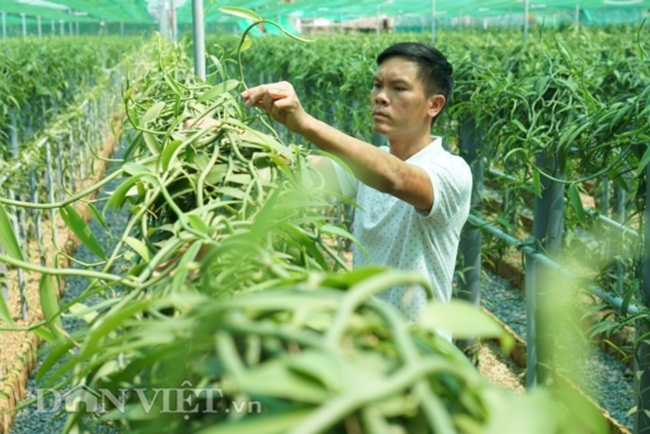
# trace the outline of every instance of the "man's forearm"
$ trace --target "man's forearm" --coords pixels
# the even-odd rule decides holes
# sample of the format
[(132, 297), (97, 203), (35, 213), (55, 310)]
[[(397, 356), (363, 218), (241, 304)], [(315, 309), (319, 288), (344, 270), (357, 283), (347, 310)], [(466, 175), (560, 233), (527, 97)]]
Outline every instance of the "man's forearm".
[(346, 134), (309, 115), (308, 119), (299, 130), (295, 131), (322, 150), (338, 157), (346, 163), (361, 182), (380, 191), (390, 193), (395, 189), (395, 184), (398, 179), (401, 161), (396, 157), (370, 144), (357, 139)]

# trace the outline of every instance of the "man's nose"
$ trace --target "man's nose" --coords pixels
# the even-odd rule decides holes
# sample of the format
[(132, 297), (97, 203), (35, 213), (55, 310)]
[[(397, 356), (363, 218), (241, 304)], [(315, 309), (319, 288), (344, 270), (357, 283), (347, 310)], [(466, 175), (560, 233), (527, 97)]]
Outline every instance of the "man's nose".
[(374, 94), (373, 102), (384, 105), (388, 103), (388, 98), (386, 94), (383, 90), (378, 90), (380, 91), (376, 91), (375, 96)]

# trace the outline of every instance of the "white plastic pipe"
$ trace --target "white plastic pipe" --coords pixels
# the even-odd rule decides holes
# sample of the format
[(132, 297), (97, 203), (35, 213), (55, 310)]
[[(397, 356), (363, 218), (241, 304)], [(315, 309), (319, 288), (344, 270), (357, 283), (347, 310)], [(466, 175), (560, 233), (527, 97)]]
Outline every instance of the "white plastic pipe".
[(431, 3), (431, 42), (435, 44), (436, 34), (436, 22), (435, 18), (436, 14), (436, 0), (432, 0)]
[(524, 0), (524, 40), (527, 40), (528, 36), (528, 30), (529, 22), (528, 24), (529, 6), (529, 0)]
[(380, 7), (378, 4), (376, 7), (376, 37), (379, 38), (380, 36), (380, 28), (381, 24), (380, 11)]
[(192, 0), (193, 4), (193, 19), (194, 41), (194, 55), (195, 75), (204, 80), (206, 79), (205, 46), (205, 34), (204, 25), (203, 4), (203, 0)]
[(178, 29), (177, 26), (176, 9), (174, 4), (174, 0), (169, 0), (170, 14), (170, 31), (171, 39), (175, 41), (177, 40)]

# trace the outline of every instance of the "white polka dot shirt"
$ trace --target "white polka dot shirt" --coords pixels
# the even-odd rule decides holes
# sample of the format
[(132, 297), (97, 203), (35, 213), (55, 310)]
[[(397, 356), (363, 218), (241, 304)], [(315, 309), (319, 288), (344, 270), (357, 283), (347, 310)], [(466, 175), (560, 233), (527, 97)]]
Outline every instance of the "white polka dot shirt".
[[(356, 244), (353, 249), (353, 264), (355, 268), (366, 265), (385, 265), (402, 270), (416, 271), (427, 277), (431, 283), (437, 299), (447, 302), (451, 299), (452, 281), (461, 231), (469, 215), (472, 178), (470, 168), (462, 158), (451, 154), (442, 148), (442, 139), (437, 136), (431, 144), (409, 158), (405, 162), (422, 167), (430, 177), (434, 192), (434, 201), (431, 211), (425, 215), (406, 202), (365, 185), (335, 163), (335, 168), (343, 194), (355, 200), (361, 208), (356, 208), (352, 233), (366, 249), (368, 258)], [(421, 308), (426, 304), (426, 293), (422, 287), (392, 287), (377, 296), (398, 308), (409, 321), (415, 321)], [(381, 147), (388, 152), (389, 147)]]

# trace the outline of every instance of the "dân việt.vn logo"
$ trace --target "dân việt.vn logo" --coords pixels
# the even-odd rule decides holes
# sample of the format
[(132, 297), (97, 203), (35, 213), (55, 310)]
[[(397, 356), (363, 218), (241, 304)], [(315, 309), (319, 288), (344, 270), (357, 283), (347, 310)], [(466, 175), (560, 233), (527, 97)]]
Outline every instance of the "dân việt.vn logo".
[(83, 384), (78, 385), (67, 391), (61, 391), (54, 389), (36, 389), (37, 407), (37, 412), (58, 412), (62, 409), (66, 412), (70, 413), (82, 411), (100, 416), (110, 411), (125, 413), (128, 407), (139, 405), (146, 414), (158, 413), (163, 414), (186, 414), (185, 419), (189, 418), (189, 414), (208, 413), (241, 413), (258, 414), (262, 412), (262, 406), (259, 401), (229, 400), (224, 394), (221, 388), (196, 388), (188, 381), (184, 381), (179, 388), (128, 388), (113, 390), (99, 388), (95, 389)]

